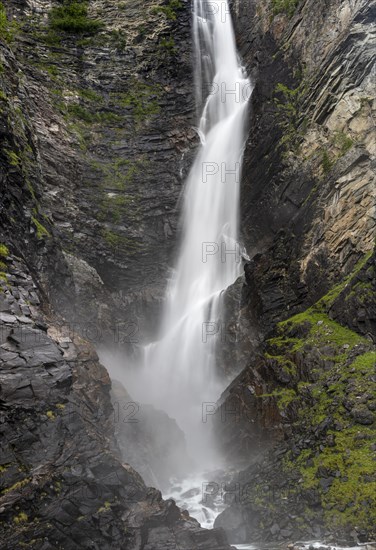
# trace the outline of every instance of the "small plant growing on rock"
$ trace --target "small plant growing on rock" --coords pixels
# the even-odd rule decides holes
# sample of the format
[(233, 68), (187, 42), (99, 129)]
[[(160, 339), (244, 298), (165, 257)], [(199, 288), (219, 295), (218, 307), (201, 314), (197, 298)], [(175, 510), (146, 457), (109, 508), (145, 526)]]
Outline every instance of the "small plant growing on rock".
[(346, 154), (352, 147), (354, 143), (351, 137), (346, 134), (343, 132), (337, 131), (334, 135), (334, 143), (340, 150), (340, 156), (342, 156)]
[(36, 229), (36, 234), (38, 239), (42, 239), (45, 237), (49, 237), (51, 236), (49, 232), (38, 220), (35, 216), (32, 216), (32, 221)]
[(303, 80), (296, 88), (292, 89), (282, 83), (277, 84), (274, 92), (275, 94), (274, 102), (277, 109), (278, 121), (278, 125), (284, 133), (280, 143), (288, 149), (297, 150), (306, 128), (306, 121), (302, 120), (301, 108), (306, 89), (306, 85)]
[(50, 13), (50, 25), (52, 29), (74, 34), (93, 34), (99, 31), (103, 24), (99, 20), (89, 19), (88, 16), (88, 7), (87, 2), (66, 1), (61, 7), (54, 7)]
[[(0, 274), (0, 278), (6, 280), (6, 277), (5, 272), (7, 268), (7, 266), (5, 263), (2, 259), (9, 255), (9, 251), (5, 244), (0, 244)], [(3, 276), (2, 278), (1, 276), (2, 274)]]
[(18, 525), (19, 524), (24, 523), (28, 521), (28, 517), (26, 513), (22, 512), (19, 515), (14, 517), (13, 519), (14, 523)]
[(0, 246), (0, 257), (5, 257), (9, 255), (9, 251), (8, 247), (4, 244), (1, 243)]
[(327, 150), (323, 150), (322, 155), (322, 166), (324, 174), (327, 175), (331, 171), (333, 164), (330, 158)]
[(9, 164), (14, 167), (15, 167), (19, 166), (20, 163), (20, 159), (18, 155), (13, 151), (6, 151), (7, 157), (8, 155)]
[(0, 0), (0, 38), (4, 40), (5, 42), (10, 43), (12, 42), (16, 33), (18, 29), (18, 24), (14, 21), (10, 22), (8, 21), (5, 8), (2, 2)]
[(152, 13), (161, 13), (165, 15), (168, 20), (175, 21), (177, 18), (177, 10), (181, 9), (183, 6), (180, 0), (169, 0), (168, 4), (163, 6), (154, 6), (152, 9)]
[(272, 0), (272, 6), (273, 14), (276, 15), (283, 13), (287, 15), (287, 16), (291, 18), (293, 16), (300, 1), (301, 0)]

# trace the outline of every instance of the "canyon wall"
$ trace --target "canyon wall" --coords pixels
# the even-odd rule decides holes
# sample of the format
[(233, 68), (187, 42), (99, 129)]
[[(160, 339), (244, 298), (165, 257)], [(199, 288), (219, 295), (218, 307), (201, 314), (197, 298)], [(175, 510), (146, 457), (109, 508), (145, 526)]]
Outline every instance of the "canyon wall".
[[(233, 481), (241, 488), (241, 495), (215, 522), (226, 527), (232, 541), (310, 539), (336, 535), (336, 540), (365, 540), (374, 537), (375, 513), (375, 413), (376, 368), (375, 253), (375, 174), (374, 35), (372, 23), (376, 12), (375, 2), (306, 2), (253, 1), (233, 4), (239, 46), (256, 86), (252, 99), (251, 128), (246, 149), (242, 191), (242, 233), (251, 261), (247, 262), (240, 298), (240, 315), (236, 319), (243, 370), (221, 397), (221, 412), (216, 415), (216, 429), (230, 463), (237, 462), (245, 468)], [(257, 338), (247, 342), (250, 322)]]

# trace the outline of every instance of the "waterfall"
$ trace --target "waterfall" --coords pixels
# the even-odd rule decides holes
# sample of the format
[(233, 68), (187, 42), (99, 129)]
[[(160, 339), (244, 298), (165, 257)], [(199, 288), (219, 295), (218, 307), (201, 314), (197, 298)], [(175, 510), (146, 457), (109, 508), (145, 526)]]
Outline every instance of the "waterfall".
[(241, 256), (238, 238), (238, 224), (240, 171), (245, 140), (247, 105), (251, 92), (251, 85), (244, 72), (237, 55), (234, 34), (227, 1), (207, 2), (203, 0), (194, 0), (193, 19), (193, 35), (195, 51), (195, 77), (197, 104), (199, 112), (198, 131), (201, 142), (183, 190), (181, 220), (181, 239), (175, 266), (167, 287), (165, 304), (159, 323), (160, 329), (155, 341), (143, 347), (142, 363), (127, 371), (126, 379), (113, 365), (112, 374), (123, 381), (133, 399), (164, 411), (175, 420), (185, 434), (189, 454), (198, 464), (199, 471), (218, 466), (214, 443), (211, 438), (209, 417), (215, 410), (215, 403), (226, 383), (217, 375), (215, 357), (218, 340), (223, 339), (224, 328), (221, 319), (222, 292), (235, 281), (241, 270)]
[(175, 269), (167, 289), (166, 303), (161, 320), (159, 339), (145, 348), (144, 398), (173, 417), (184, 431), (191, 449), (200, 449), (201, 460), (205, 451), (210, 449), (209, 436), (204, 429), (207, 404), (217, 400), (221, 388), (215, 369), (215, 347), (221, 330), (219, 317), (222, 291), (232, 284), (240, 272), (241, 258), (238, 241), (239, 183), (247, 114), (247, 103), (250, 96), (251, 86), (238, 59), (233, 29), (227, 0), (212, 2), (194, 0), (193, 21), (193, 33), (195, 52), (195, 75), (197, 104), (202, 111), (198, 129), (201, 143), (185, 185), (181, 218), (181, 242)]

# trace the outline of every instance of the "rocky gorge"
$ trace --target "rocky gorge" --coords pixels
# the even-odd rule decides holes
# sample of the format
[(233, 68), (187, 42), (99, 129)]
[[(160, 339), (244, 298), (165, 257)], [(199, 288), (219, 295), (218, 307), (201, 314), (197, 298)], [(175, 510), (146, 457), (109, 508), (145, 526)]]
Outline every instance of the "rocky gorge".
[(137, 346), (154, 334), (179, 234), (178, 220), (183, 183), (198, 144), (192, 70), (191, 5), (183, 0), (60, 2), (56, 0), (3, 0), (0, 6), (0, 129), (1, 135), (0, 238), (0, 381), (1, 439), (0, 548), (228, 549), (230, 544), (253, 542), (271, 544), (316, 539), (355, 545), (376, 538), (376, 409), (375, 134), (374, 63), (376, 3), (368, 0), (240, 0), (230, 2), (238, 50), (254, 85), (241, 184), (241, 236), (247, 255), (242, 276), (224, 293), (226, 337), (217, 360), (228, 386), (220, 397), (213, 426), (228, 467), (223, 498), (228, 507), (217, 517), (214, 530), (205, 530), (171, 500), (164, 501), (153, 480), (166, 478), (160, 425), (177, 434), (179, 474), (186, 468), (184, 438), (172, 420), (143, 409), (146, 429), (121, 422), (115, 404), (131, 402), (126, 388), (113, 383), (95, 351), (108, 346), (121, 353), (137, 353)]

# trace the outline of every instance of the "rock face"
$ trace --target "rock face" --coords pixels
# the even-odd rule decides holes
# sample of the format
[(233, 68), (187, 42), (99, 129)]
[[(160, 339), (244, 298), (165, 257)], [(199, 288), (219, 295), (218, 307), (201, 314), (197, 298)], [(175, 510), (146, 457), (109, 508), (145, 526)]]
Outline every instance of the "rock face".
[[(222, 414), (217, 416), (217, 428), (224, 450), (232, 464), (237, 461), (247, 467), (232, 480), (240, 486), (239, 499), (216, 520), (216, 525), (225, 528), (232, 542), (244, 542), (248, 540), (284, 540), (314, 538), (335, 535), (337, 540), (370, 540), (374, 535), (375, 444), (376, 434), (376, 348), (372, 339), (346, 328), (347, 302), (357, 303), (361, 300), (366, 316), (372, 320), (376, 282), (375, 252), (364, 259), (344, 282), (339, 284), (309, 309), (282, 322), (268, 336), (258, 354), (222, 396)], [(363, 279), (369, 281), (371, 292), (365, 297)], [(238, 523), (242, 530), (233, 528)], [(226, 413), (236, 410), (236, 415)]]
[(305, 304), (311, 304), (329, 289), (332, 281), (349, 272), (361, 255), (372, 248), (375, 231), (374, 129), (372, 51), (375, 38), (369, 23), (374, 15), (374, 2), (343, 3), (335, 0), (327, 3), (300, 1), (290, 19), (284, 12), (276, 14), (278, 2), (255, 1), (248, 4), (240, 3), (236, 21), (240, 48), (255, 82), (249, 139), (246, 150), (242, 194), (242, 229), (248, 253), (251, 257), (258, 253), (248, 271), (249, 276), (257, 279), (260, 323), (268, 330), (274, 321), (287, 316)]
[[(14, 156), (13, 173), (20, 172), (29, 180), (25, 192), (37, 199), (38, 214), (29, 213), (30, 231), (36, 231), (48, 249), (49, 233), (58, 239), (66, 254), (59, 267), (61, 281), (46, 280), (55, 306), (78, 323), (95, 322), (105, 331), (109, 322), (138, 314), (141, 308), (131, 306), (134, 301), (141, 302), (144, 319), (148, 317), (148, 307), (158, 307), (174, 245), (178, 211), (176, 207), (182, 184), (197, 138), (191, 127), (195, 120), (191, 66), (190, 10), (188, 3), (182, 2), (169, 10), (162, 4), (94, 0), (88, 3), (85, 22), (99, 21), (99, 27), (80, 32), (63, 26), (55, 14), (60, 2), (25, 1), (4, 3), (10, 16), (18, 22), (17, 39), (3, 51), (4, 104), (13, 121), (9, 150)], [(95, 302), (89, 299), (82, 274), (83, 261), (98, 273), (104, 285)], [(140, 319), (140, 332), (154, 330)], [(52, 278), (53, 269), (45, 268), (45, 276)], [(6, 222), (8, 228), (14, 225), (9, 216)], [(61, 283), (68, 295), (61, 293)]]
[(203, 531), (197, 522), (179, 510), (173, 501), (163, 501), (159, 491), (146, 486), (139, 474), (122, 460), (114, 435), (119, 419), (110, 399), (111, 382), (106, 371), (100, 364), (93, 348), (79, 336), (66, 331), (54, 315), (46, 315), (41, 311), (39, 292), (24, 262), (18, 258), (4, 253), (2, 257), (7, 271), (1, 280), (0, 307), (1, 334), (0, 355), (1, 450), (0, 455), (0, 545), (3, 550), (24, 547), (37, 549), (58, 548), (70, 549), (99, 547), (104, 549), (119, 548), (153, 550), (206, 548), (221, 550), (230, 549), (222, 530)]
[(255, 341), (246, 344), (242, 359), (248, 348), (248, 364), (221, 396), (221, 411), (216, 416), (216, 428), (222, 447), (231, 464), (237, 461), (242, 471), (233, 479), (242, 489), (240, 498), (217, 518), (216, 525), (225, 527), (231, 542), (307, 539), (336, 536), (336, 540), (368, 540), (375, 536), (375, 443), (376, 439), (374, 410), (375, 380), (375, 257), (372, 253), (375, 238), (374, 107), (372, 47), (376, 40), (370, 24), (376, 10), (375, 2), (314, 2), (308, 1), (282, 3), (263, 1), (233, 4), (239, 46), (255, 82), (249, 140), (246, 147), (243, 180), (242, 233), (251, 260), (245, 265), (245, 283), (240, 295), (238, 333), (249, 332), (249, 319), (260, 344)]

